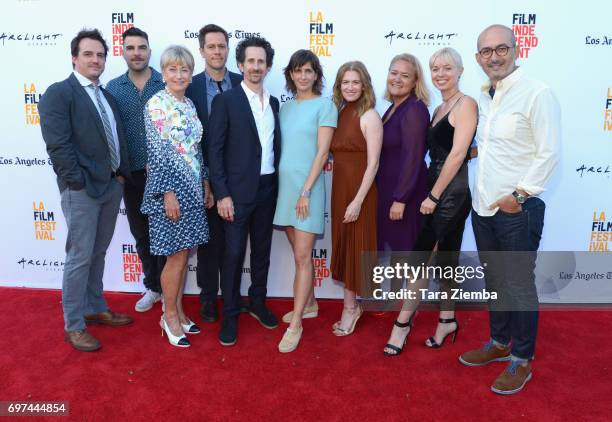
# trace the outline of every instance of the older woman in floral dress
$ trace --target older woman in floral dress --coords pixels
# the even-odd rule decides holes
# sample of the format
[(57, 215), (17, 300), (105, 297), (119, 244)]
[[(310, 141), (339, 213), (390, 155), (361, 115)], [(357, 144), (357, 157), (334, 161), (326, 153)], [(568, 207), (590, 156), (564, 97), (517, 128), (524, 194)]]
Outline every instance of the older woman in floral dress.
[(182, 303), (188, 253), (191, 248), (208, 241), (208, 227), (204, 206), (209, 192), (207, 169), (203, 164), (200, 142), (203, 130), (192, 101), (183, 95), (190, 82), (194, 67), (194, 58), (186, 48), (179, 46), (170, 46), (163, 53), (161, 59), (162, 74), (166, 83), (166, 89), (158, 92), (148, 102), (144, 110), (147, 137), (148, 165), (147, 181), (141, 211), (150, 217), (151, 254), (168, 256), (161, 278), (165, 309), (159, 324), (173, 346), (189, 348), (190, 344), (184, 333), (196, 334), (201, 331), (184, 313)]

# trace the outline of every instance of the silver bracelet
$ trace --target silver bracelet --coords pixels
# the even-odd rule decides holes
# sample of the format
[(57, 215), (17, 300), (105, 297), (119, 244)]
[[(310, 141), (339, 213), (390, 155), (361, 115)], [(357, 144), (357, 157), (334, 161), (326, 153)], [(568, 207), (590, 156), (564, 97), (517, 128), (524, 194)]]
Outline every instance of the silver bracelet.
[(305, 189), (303, 189), (300, 194), (300, 197), (309, 198), (310, 198), (311, 190)]

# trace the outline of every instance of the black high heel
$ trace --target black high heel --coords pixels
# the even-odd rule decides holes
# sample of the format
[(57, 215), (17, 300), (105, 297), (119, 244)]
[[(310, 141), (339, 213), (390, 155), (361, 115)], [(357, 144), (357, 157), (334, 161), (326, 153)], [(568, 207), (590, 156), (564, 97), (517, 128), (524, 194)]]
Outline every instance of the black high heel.
[(447, 319), (439, 318), (439, 323), (446, 324), (452, 323), (456, 323), (457, 325), (456, 329), (451, 332), (446, 334), (443, 338), (440, 344), (438, 344), (433, 336), (429, 337), (426, 341), (425, 344), (427, 347), (436, 349), (441, 347), (444, 343), (447, 336), (451, 334), (453, 335), (452, 339), (452, 343), (455, 343), (456, 338), (459, 330), (459, 326), (458, 322), (455, 318), (451, 318)]
[(390, 353), (384, 350), (384, 355), (389, 357), (398, 356), (402, 353), (404, 347), (407, 341), (407, 337), (410, 333), (413, 325), (413, 319), (416, 313), (413, 313), (409, 319), (406, 323), (400, 323), (397, 319), (394, 323), (395, 326), (402, 328), (410, 327), (411, 329), (408, 331), (401, 347), (396, 346), (388, 343), (384, 347), (395, 351), (397, 353)]

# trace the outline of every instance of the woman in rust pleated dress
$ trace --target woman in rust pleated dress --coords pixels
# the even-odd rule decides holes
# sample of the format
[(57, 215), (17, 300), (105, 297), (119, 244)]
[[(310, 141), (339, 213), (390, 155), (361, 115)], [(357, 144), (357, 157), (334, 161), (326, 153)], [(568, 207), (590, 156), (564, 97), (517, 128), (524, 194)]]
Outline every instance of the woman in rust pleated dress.
[[(356, 299), (357, 295), (368, 288), (370, 278), (362, 275), (367, 272), (368, 262), (373, 261), (377, 248), (376, 225), (377, 194), (374, 182), (377, 171), (382, 142), (383, 128), (381, 118), (374, 108), (375, 98), (370, 76), (365, 66), (359, 60), (343, 64), (338, 71), (333, 90), (333, 100), (339, 109), (338, 125), (333, 137), (330, 150), (334, 160), (331, 204), (332, 226), (332, 255), (331, 270), (333, 278), (344, 283), (344, 306), (341, 319), (333, 325), (333, 333), (338, 336), (345, 336), (352, 333), (363, 311)], [(371, 252), (372, 259), (362, 256), (364, 252)]]

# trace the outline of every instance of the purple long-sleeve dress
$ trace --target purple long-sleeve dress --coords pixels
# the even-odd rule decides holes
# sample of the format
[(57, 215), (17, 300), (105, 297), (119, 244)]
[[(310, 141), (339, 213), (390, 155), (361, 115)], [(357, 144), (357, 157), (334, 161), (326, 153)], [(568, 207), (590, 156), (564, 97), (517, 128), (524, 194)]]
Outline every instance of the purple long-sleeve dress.
[[(398, 106), (394, 113), (384, 125), (383, 141), (378, 172), (376, 179), (378, 190), (378, 211), (377, 215), (378, 249), (382, 251), (388, 249), (395, 251), (410, 251), (421, 229), (422, 217), (419, 211), (420, 205), (427, 195), (427, 168), (424, 160), (427, 148), (426, 139), (430, 116), (426, 105), (414, 96), (411, 96)], [(394, 221), (389, 218), (390, 207), (394, 201), (406, 204), (402, 220)], [(392, 106), (383, 115), (384, 122)]]

